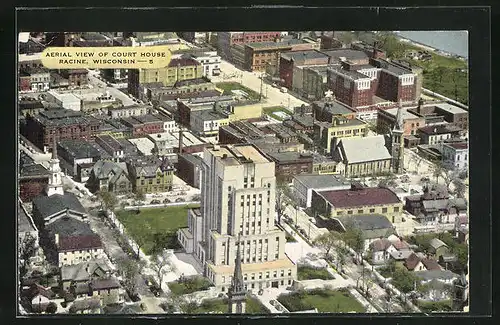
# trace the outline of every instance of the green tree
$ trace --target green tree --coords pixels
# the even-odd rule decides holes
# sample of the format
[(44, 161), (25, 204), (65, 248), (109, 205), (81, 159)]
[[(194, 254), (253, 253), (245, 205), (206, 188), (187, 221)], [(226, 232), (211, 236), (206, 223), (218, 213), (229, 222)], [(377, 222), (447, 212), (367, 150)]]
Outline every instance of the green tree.
[(100, 201), (102, 210), (103, 209), (113, 211), (118, 203), (118, 201), (114, 193), (107, 191), (103, 191), (101, 190), (96, 193), (96, 195)]
[(409, 271), (405, 268), (397, 268), (393, 274), (392, 279), (392, 284), (399, 290), (403, 293), (408, 293), (414, 290), (418, 282), (419, 282), (417, 277), (414, 273)]
[(330, 259), (330, 254), (331, 250), (337, 246), (338, 236), (333, 232), (329, 232), (323, 234), (319, 236), (314, 240), (314, 244), (319, 247), (325, 250), (325, 255), (327, 259)]
[(49, 302), (49, 303), (46, 308), (46, 313), (52, 314), (56, 313), (57, 309), (57, 304), (54, 302)]
[(30, 258), (34, 256), (36, 252), (36, 238), (29, 233), (25, 235), (23, 240), (19, 246), (19, 251), (20, 271), (20, 276), (23, 277), (27, 274)]
[(277, 214), (278, 220), (278, 224), (281, 224), (281, 219), (284, 214), (285, 210), (287, 206), (294, 203), (291, 198), (292, 194), (289, 186), (287, 182), (283, 178), (277, 177), (276, 180), (276, 189), (275, 206)]
[(400, 58), (404, 56), (405, 48), (404, 44), (399, 41), (395, 35), (383, 33), (377, 38), (380, 48), (384, 50), (386, 53), (387, 57), (391, 58), (392, 59)]
[(168, 260), (162, 253), (156, 253), (151, 256), (151, 265), (150, 263), (151, 268), (155, 273), (158, 278), (160, 288), (163, 281), (164, 276), (166, 272), (170, 271)]
[(353, 225), (347, 225), (346, 227), (346, 231), (342, 234), (342, 238), (345, 243), (351, 248), (355, 251), (359, 259), (360, 257), (361, 260), (364, 249), (364, 239), (362, 231), (358, 228), (357, 228)]

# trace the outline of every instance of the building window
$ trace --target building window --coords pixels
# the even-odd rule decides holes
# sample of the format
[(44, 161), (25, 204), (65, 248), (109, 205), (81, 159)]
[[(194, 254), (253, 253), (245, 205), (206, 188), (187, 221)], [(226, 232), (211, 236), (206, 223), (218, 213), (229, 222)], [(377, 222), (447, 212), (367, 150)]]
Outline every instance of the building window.
[(375, 213), (375, 209), (373, 208), (372, 207), (369, 211), (371, 212), (369, 213)]
[(362, 209), (360, 209), (356, 212), (359, 214), (363, 214), (364, 212), (364, 210)]
[(347, 213), (348, 214), (350, 215), (354, 213), (353, 212), (352, 210), (348, 210)]
[(399, 212), (399, 207), (394, 207), (394, 212)]
[(382, 208), (382, 213), (387, 213), (387, 208)]

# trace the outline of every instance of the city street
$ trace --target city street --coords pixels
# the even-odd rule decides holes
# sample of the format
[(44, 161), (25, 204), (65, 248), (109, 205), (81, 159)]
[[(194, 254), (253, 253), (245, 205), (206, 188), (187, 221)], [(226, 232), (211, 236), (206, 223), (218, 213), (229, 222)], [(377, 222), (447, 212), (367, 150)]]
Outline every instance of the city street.
[(116, 98), (121, 100), (124, 106), (136, 105), (137, 103), (134, 101), (126, 94), (114, 87), (107, 86), (106, 82), (97, 78), (99, 74), (99, 70), (89, 70), (88, 74), (89, 82), (94, 88), (93, 89), (95, 92), (102, 91), (103, 95), (107, 90), (110, 95)]
[(307, 104), (306, 102), (293, 96), (289, 93), (281, 93), (280, 88), (276, 88), (264, 81), (262, 83), (260, 78), (264, 73), (244, 71), (238, 68), (226, 61), (222, 60), (220, 65), (221, 75), (217, 76), (211, 77), (212, 81), (216, 83), (221, 82), (230, 82), (228, 81), (238, 82), (260, 94), (262, 84), (262, 92), (265, 98), (263, 100), (263, 106), (283, 106), (291, 110), (295, 107), (300, 106), (303, 104)]

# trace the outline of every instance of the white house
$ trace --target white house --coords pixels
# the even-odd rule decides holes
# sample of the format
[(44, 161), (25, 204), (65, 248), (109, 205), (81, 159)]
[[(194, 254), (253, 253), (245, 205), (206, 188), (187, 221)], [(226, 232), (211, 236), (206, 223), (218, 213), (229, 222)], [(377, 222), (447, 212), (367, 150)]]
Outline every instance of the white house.
[(392, 235), (387, 238), (378, 239), (372, 242), (369, 247), (372, 254), (372, 264), (382, 264), (387, 262), (391, 257), (395, 256), (400, 252), (411, 252), (409, 245), (405, 242), (401, 240), (395, 235)]
[(443, 164), (447, 167), (451, 169), (460, 170), (466, 170), (468, 167), (468, 142), (462, 142), (460, 143), (444, 143), (442, 147)]

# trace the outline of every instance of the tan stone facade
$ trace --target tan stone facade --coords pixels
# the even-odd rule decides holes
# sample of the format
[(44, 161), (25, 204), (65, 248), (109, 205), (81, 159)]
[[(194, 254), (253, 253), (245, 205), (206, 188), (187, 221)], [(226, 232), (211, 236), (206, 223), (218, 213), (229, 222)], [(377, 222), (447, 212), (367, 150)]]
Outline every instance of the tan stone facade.
[(285, 254), (285, 233), (275, 226), (275, 188), (276, 184), (274, 163), (265, 158), (253, 145), (241, 145), (217, 147), (205, 150), (202, 179), (202, 206), (198, 216), (192, 212), (188, 229), (183, 229), (178, 232), (179, 242), (204, 265), (205, 274), (215, 285), (218, 289), (224, 292), (230, 287), (234, 269), (238, 236), (241, 235), (241, 246), (242, 268), (247, 289), (288, 286), (296, 279), (296, 266)]

